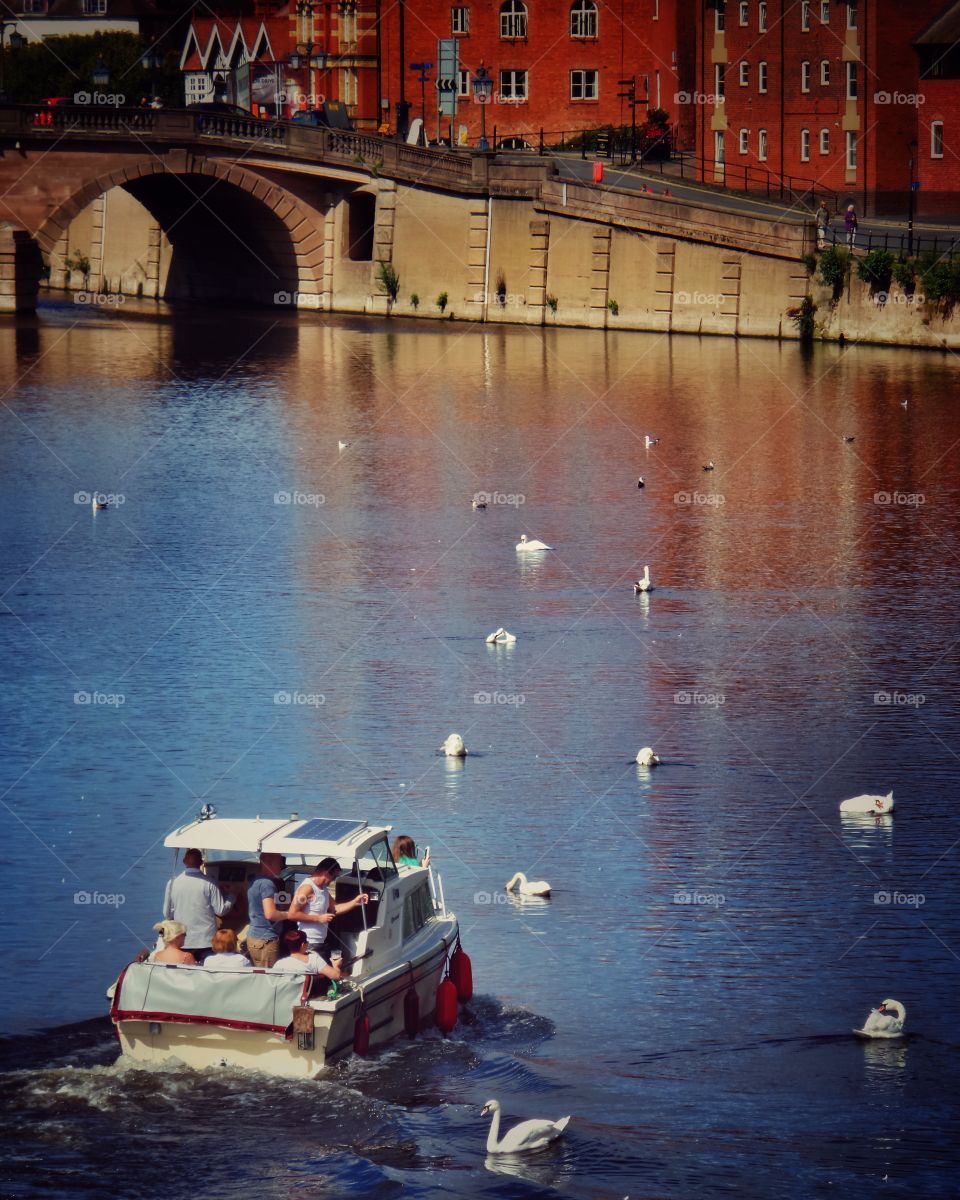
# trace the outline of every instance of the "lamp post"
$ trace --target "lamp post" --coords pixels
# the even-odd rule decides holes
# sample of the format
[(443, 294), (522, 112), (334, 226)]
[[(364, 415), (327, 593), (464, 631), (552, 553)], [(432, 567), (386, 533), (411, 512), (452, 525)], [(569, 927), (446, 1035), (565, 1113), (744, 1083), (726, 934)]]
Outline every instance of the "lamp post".
[(327, 57), (320, 44), (303, 42), (297, 44), (294, 50), (288, 57), (288, 64), (293, 71), (306, 70), (307, 99), (313, 101), (309, 105), (310, 110), (318, 107), (317, 95), (311, 86), (310, 73), (311, 67), (321, 73), (326, 69)]
[[(18, 23), (16, 20), (6, 21), (0, 21), (0, 102), (6, 101), (6, 96), (4, 88), (4, 62), (5, 52), (4, 45), (7, 28), (15, 30)], [(17, 32), (13, 32), (10, 36), (10, 48), (16, 50), (20, 49), (26, 40)]]
[(410, 69), (419, 72), (418, 81), (421, 86), (421, 117), (424, 133), (426, 129), (425, 98), (425, 86), (428, 80), (427, 72), (432, 69), (434, 64), (431, 62), (410, 63)]
[(493, 80), (485, 66), (481, 63), (471, 82), (474, 99), (481, 107), (481, 134), (478, 147), (482, 152), (490, 149), (486, 138), (485, 117), (485, 107), (492, 97)]
[(909, 147), (909, 180), (908, 203), (908, 258), (913, 256), (913, 244), (915, 205), (915, 192), (918, 185), (914, 179), (915, 157), (918, 145), (917, 140), (911, 140)]

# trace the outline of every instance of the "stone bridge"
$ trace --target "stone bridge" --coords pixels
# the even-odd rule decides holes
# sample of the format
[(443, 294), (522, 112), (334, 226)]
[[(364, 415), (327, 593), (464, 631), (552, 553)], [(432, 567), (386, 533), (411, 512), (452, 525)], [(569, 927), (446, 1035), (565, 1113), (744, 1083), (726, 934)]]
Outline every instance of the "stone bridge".
[[(552, 159), (415, 147), (370, 135), (211, 113), (121, 108), (0, 106), (0, 309), (31, 308), (42, 269), (51, 286), (204, 302), (288, 305), (330, 312), (386, 312), (522, 323), (555, 323), (726, 333), (778, 333), (781, 310), (808, 290), (801, 259), (810, 233), (801, 221), (769, 221), (666, 198), (560, 180)], [(383, 263), (399, 275), (399, 294), (391, 300), (382, 285)]]

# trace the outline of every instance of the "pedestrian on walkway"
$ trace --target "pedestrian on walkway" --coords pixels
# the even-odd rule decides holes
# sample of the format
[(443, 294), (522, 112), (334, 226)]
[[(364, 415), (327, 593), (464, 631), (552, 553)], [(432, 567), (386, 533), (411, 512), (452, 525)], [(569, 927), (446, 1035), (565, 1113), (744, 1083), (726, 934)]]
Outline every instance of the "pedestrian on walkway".
[(817, 249), (820, 251), (824, 250), (826, 243), (827, 230), (829, 226), (830, 217), (829, 212), (824, 201), (821, 201), (815, 216), (817, 231)]
[(847, 207), (844, 217), (844, 221), (847, 245), (851, 252), (855, 249), (855, 245), (858, 223), (854, 205), (851, 203)]

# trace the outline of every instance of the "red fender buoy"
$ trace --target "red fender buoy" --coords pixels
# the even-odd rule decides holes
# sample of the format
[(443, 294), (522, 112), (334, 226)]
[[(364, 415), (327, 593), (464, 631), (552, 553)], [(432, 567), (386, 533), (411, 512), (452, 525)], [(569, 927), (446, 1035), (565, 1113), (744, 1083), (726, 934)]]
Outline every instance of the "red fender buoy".
[(411, 1040), (416, 1038), (420, 1026), (419, 1007), (419, 998), (416, 990), (412, 985), (404, 996), (404, 1025), (406, 1034)]
[(444, 1035), (449, 1034), (456, 1025), (458, 1000), (457, 988), (450, 978), (445, 978), (438, 986), (436, 998), (436, 1024)]
[(369, 1017), (365, 1014), (361, 1013), (356, 1019), (354, 1032), (353, 1047), (355, 1053), (361, 1056), (365, 1056), (368, 1052), (369, 1048), (370, 1030), (370, 1022)]
[(473, 994), (472, 966), (471, 961), (458, 942), (457, 947), (450, 960), (449, 975), (455, 985), (460, 1003), (465, 1004), (470, 1000)]

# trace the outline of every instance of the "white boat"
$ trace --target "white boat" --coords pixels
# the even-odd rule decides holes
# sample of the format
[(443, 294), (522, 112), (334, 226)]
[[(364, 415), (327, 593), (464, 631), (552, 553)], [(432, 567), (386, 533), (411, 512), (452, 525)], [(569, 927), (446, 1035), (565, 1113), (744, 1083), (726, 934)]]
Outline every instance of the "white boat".
[[(354, 1051), (383, 1045), (435, 1022), (446, 1030), (456, 1018), (456, 993), (466, 1000), (473, 985), (457, 988), (442, 980), (451, 951), (458, 947), (458, 921), (445, 907), (441, 881), (429, 868), (395, 865), (388, 843), (389, 826), (371, 826), (365, 821), (316, 818), (218, 819), (214, 814), (174, 830), (164, 841), (174, 852), (175, 871), (182, 851), (192, 847), (203, 851), (205, 873), (236, 901), (223, 923), (238, 930), (247, 924), (246, 891), (259, 872), (260, 853), (284, 854), (283, 889), (290, 896), (319, 860), (334, 856), (345, 871), (330, 888), (339, 903), (366, 891), (370, 901), (336, 917), (328, 929), (343, 947), (345, 975), (332, 996), (328, 978), (255, 968), (241, 972), (147, 962), (131, 962), (121, 973), (112, 990), (111, 1014), (124, 1056), (147, 1063), (175, 1059), (195, 1068), (242, 1067), (295, 1078), (313, 1078), (332, 1060)], [(461, 950), (451, 963), (451, 976), (459, 979), (465, 962), (469, 979), (469, 962)]]

